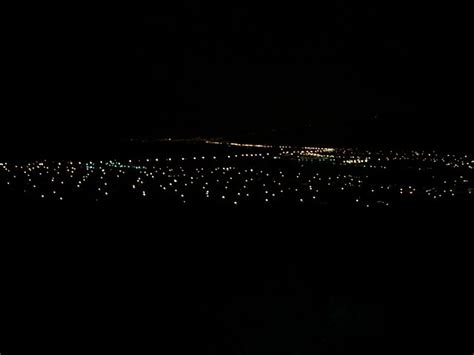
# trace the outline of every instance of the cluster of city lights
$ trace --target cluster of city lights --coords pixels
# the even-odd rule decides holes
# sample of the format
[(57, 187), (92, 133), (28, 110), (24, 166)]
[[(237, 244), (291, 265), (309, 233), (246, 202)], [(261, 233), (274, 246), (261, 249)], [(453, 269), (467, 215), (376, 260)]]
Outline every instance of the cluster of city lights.
[(237, 206), (258, 203), (264, 205), (313, 205), (344, 204), (368, 207), (375, 206), (386, 206), (408, 201), (438, 201), (461, 198), (471, 198), (474, 187), (472, 176), (474, 163), (470, 155), (415, 151), (376, 151), (342, 148), (271, 146), (218, 142), (226, 148), (217, 147), (212, 153), (161, 155), (139, 159), (122, 159), (83, 161), (54, 161), (50, 160), (0, 163), (0, 185), (29, 199), (62, 200), (82, 199), (96, 201), (128, 199), (163, 201), (180, 204), (194, 204), (205, 203)]

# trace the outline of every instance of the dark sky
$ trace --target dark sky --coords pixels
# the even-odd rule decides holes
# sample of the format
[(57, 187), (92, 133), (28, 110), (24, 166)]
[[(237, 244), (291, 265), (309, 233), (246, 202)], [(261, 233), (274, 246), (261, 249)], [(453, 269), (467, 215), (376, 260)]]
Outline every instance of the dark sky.
[[(48, 141), (113, 138), (136, 135), (157, 136), (176, 134), (234, 133), (252, 130), (267, 131), (277, 128), (283, 130), (310, 126), (330, 140), (341, 141), (348, 136), (371, 140), (384, 139), (388, 130), (392, 141), (469, 143), (468, 93), (460, 88), (468, 81), (467, 35), (461, 9), (456, 10), (374, 3), (362, 5), (346, 1), (332, 1), (325, 5), (231, 5), (226, 3), (196, 2), (151, 9), (146, 12), (105, 12), (65, 8), (56, 13), (51, 9), (13, 14), (8, 21), (9, 37), (4, 46), (8, 64), (3, 66), (6, 79), (9, 119), (1, 135), (14, 142), (41, 137)], [(378, 122), (372, 119), (378, 113)]]

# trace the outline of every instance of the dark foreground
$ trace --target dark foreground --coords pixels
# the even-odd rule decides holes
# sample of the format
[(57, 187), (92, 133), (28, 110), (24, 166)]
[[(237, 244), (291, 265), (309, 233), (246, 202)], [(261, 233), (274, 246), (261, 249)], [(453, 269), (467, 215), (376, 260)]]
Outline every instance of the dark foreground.
[[(470, 344), (463, 341), (465, 323), (470, 317), (469, 267), (464, 252), (468, 250), (459, 223), (446, 222), (444, 229), (439, 215), (413, 217), (398, 215), (387, 219), (375, 214), (368, 216), (339, 214), (279, 213), (253, 215), (221, 213), (207, 209), (200, 212), (178, 214), (157, 209), (148, 211), (117, 208), (107, 212), (99, 209), (93, 212), (82, 204), (76, 208), (36, 210), (32, 213), (21, 211), (17, 220), (3, 220), (1, 271), (2, 280), (0, 345), (3, 354), (38, 353), (45, 354), (58, 353), (128, 354), (133, 353), (260, 354), (388, 354), (409, 349), (421, 354), (439, 350), (449, 353), (457, 346), (471, 351)], [(442, 240), (436, 240), (434, 231), (439, 231)], [(15, 226), (11, 231), (4, 228), (6, 224)], [(419, 219), (418, 226), (408, 223)]]

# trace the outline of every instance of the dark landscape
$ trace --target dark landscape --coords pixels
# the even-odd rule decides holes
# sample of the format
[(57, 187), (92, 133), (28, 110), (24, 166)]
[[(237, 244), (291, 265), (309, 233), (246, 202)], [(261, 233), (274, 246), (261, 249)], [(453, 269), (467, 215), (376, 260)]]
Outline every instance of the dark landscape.
[(461, 5), (343, 1), (296, 3), (197, 1), (156, 2), (144, 10), (127, 4), (7, 4), (2, 22), (6, 27), (2, 44), (2, 122), (0, 128), (0, 321), (0, 355), (31, 354), (160, 354), (257, 355), (454, 353), (472, 354), (471, 316), (472, 213), (474, 205), (474, 148), (470, 86), (473, 76), (469, 10)]

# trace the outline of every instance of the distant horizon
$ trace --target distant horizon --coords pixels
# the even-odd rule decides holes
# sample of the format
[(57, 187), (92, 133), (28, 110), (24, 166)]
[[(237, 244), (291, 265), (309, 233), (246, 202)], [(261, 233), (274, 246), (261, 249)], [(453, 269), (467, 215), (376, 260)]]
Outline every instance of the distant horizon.
[(431, 144), (427, 143), (391, 142), (375, 142), (325, 141), (291, 136), (287, 137), (248, 135), (235, 135), (231, 136), (217, 135), (182, 135), (166, 136), (168, 135), (149, 137), (142, 136), (126, 137), (116, 137), (104, 139), (79, 139), (64, 141), (30, 142), (29, 147), (16, 146), (1, 144), (0, 161), (20, 159), (93, 159), (101, 157), (111, 157), (134, 156), (159, 154), (167, 140), (171, 139), (172, 143), (185, 145), (189, 144), (202, 143), (206, 140), (220, 140), (227, 143), (271, 145), (275, 147), (279, 146), (345, 148), (353, 149), (387, 151), (391, 150), (408, 151), (432, 151), (459, 154), (470, 154), (474, 152), (471, 146), (447, 144), (435, 143)]

